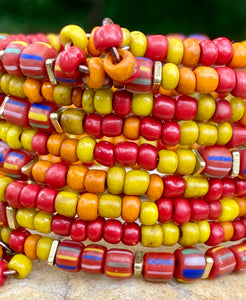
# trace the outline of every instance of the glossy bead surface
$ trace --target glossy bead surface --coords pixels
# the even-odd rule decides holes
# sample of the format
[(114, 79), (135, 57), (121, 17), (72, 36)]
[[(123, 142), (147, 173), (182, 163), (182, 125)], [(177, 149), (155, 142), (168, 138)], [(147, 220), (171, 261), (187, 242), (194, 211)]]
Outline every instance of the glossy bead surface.
[(173, 205), (174, 209), (173, 214), (173, 222), (179, 225), (182, 225), (186, 223), (190, 220), (191, 214), (191, 208), (189, 203), (186, 199), (182, 198), (178, 198), (173, 200)]
[(80, 219), (82, 220), (89, 221), (94, 220), (97, 218), (98, 212), (98, 196), (94, 194), (90, 193), (83, 193), (79, 198), (77, 208), (77, 213)]
[(44, 212), (40, 211), (38, 212), (37, 212), (34, 218), (34, 220), (33, 222), (35, 230), (42, 233), (49, 233), (51, 232), (51, 228), (52, 216), (51, 214)]
[(205, 145), (210, 146), (208, 145), (213, 145), (216, 143), (218, 136), (218, 132), (216, 126), (212, 124), (211, 125), (209, 124), (200, 123), (198, 124), (199, 128), (199, 134), (197, 142), (200, 145)]
[(190, 150), (182, 149), (178, 149), (176, 152), (178, 159), (178, 165), (176, 171), (178, 174), (183, 175), (187, 175), (192, 174), (195, 168), (196, 164), (196, 157), (194, 153)]
[(95, 170), (92, 169), (88, 171), (86, 175), (84, 184), (87, 191), (91, 193), (104, 193), (104, 192), (106, 189), (106, 179), (107, 173), (103, 170), (99, 170), (95, 169)]
[(25, 183), (21, 181), (15, 181), (7, 185), (5, 194), (8, 205), (9, 205), (14, 208), (21, 208), (23, 207), (21, 203), (20, 202), (20, 196), (21, 192), (25, 185)]
[(217, 61), (218, 55), (218, 49), (216, 45), (213, 41), (209, 40), (205, 40), (201, 42), (200, 43), (201, 50), (200, 63), (203, 65), (207, 66), (212, 65)]
[(115, 157), (116, 163), (117, 163), (124, 166), (132, 166), (136, 164), (138, 155), (138, 145), (132, 142), (119, 142), (121, 143), (117, 143), (115, 147)]
[(162, 61), (166, 58), (168, 47), (168, 39), (163, 35), (150, 35), (148, 36), (147, 37), (147, 47), (145, 55), (147, 57), (154, 61)]
[(171, 122), (167, 122), (162, 125), (162, 133), (161, 140), (164, 145), (168, 147), (169, 146), (174, 146), (178, 144), (180, 140), (180, 127), (178, 123), (173, 121), (169, 121)]
[(20, 193), (20, 202), (24, 207), (29, 208), (36, 208), (36, 204), (37, 198), (38, 195), (41, 190), (41, 187), (37, 185), (33, 184), (29, 184), (24, 187), (23, 188)]
[(198, 141), (199, 133), (199, 128), (196, 122), (192, 121), (181, 121), (179, 122), (180, 130), (180, 139), (179, 144), (182, 145), (191, 145)]
[(123, 227), (122, 223), (118, 220), (114, 219), (107, 219), (105, 222), (103, 230), (103, 237), (106, 242), (113, 244), (118, 244), (121, 240), (122, 239)]
[(15, 251), (17, 252), (24, 253), (24, 244), (26, 239), (30, 234), (31, 233), (27, 230), (23, 228), (20, 227), (16, 229), (11, 232), (8, 243), (11, 248)]
[(21, 208), (23, 209), (18, 209), (17, 213), (16, 214), (16, 220), (19, 226), (29, 229), (34, 230), (34, 218), (37, 210), (33, 209)]
[(38, 258), (36, 254), (36, 252), (37, 244), (39, 240), (42, 236), (38, 234), (32, 234), (28, 236), (28, 237), (25, 241), (24, 248), (24, 252), (26, 256), (32, 260), (36, 260)]
[(218, 49), (218, 55), (217, 59), (216, 64), (220, 65), (224, 65), (228, 64), (232, 57), (233, 53), (232, 44), (230, 40), (224, 37), (220, 37), (213, 40)]
[(103, 117), (101, 127), (102, 125), (102, 134), (105, 136), (111, 137), (120, 135), (122, 134), (123, 118), (119, 116), (112, 114), (110, 114)]
[(172, 246), (176, 244), (178, 242), (180, 234), (179, 226), (175, 224), (170, 222), (170, 223), (161, 224), (161, 226), (163, 233), (163, 245), (166, 246)]
[(98, 139), (102, 137), (102, 117), (98, 114), (91, 113), (86, 116), (84, 120), (84, 126), (85, 132), (91, 136), (91, 137), (96, 138)]
[(97, 245), (93, 245), (93, 244), (85, 247), (82, 254), (81, 263), (81, 269), (84, 273), (93, 274), (99, 274), (103, 273), (104, 267), (105, 257), (107, 252), (107, 248), (105, 246)]
[(149, 184), (149, 180), (150, 176), (146, 171), (142, 170), (132, 170), (128, 172), (127, 171), (125, 178), (124, 189), (124, 193), (128, 195), (141, 195), (146, 193)]
[(191, 210), (191, 221), (196, 221), (205, 220), (208, 218), (209, 214), (209, 206), (207, 202), (201, 199), (192, 199), (190, 200)]
[(158, 150), (154, 146), (147, 144), (142, 144), (138, 149), (138, 156), (137, 161), (139, 166), (142, 168), (150, 171), (155, 169), (157, 164)]
[(20, 126), (28, 127), (30, 126), (29, 124), (28, 115), (31, 104), (25, 100), (15, 97), (11, 96), (7, 101), (4, 107), (4, 112), (3, 114), (6, 121)]
[(83, 118), (84, 120), (85, 113), (83, 110), (79, 109), (67, 109), (61, 114), (60, 121), (61, 127), (62, 127), (64, 132), (72, 134), (80, 135), (84, 133), (83, 122)]
[(166, 89), (167, 90), (171, 90), (176, 88), (179, 82), (179, 70), (177, 66), (173, 63), (166, 63), (162, 68), (162, 80), (161, 84), (162, 88)]
[(82, 137), (84, 138), (80, 139), (77, 145), (77, 155), (80, 161), (87, 163), (93, 161), (94, 155), (94, 149), (96, 145), (96, 141), (93, 138), (89, 137)]
[(37, 257), (42, 260), (47, 261), (49, 256), (50, 251), (53, 241), (53, 239), (52, 238), (43, 236), (43, 237), (40, 238), (37, 244)]
[(201, 121), (205, 121), (211, 119), (214, 114), (216, 107), (215, 101), (211, 95), (207, 94), (199, 94), (197, 101), (198, 106), (197, 107), (197, 113), (195, 119)]
[(234, 70), (230, 69), (232, 68), (224, 67), (217, 67), (216, 70), (218, 74), (219, 78), (219, 82), (217, 87), (216, 92), (223, 93), (231, 92), (235, 87), (236, 85), (236, 76)]
[(58, 191), (54, 189), (50, 188), (46, 187), (48, 188), (43, 188), (39, 193), (37, 197), (37, 208), (42, 211), (49, 213), (54, 213), (55, 211), (55, 202), (56, 196), (58, 193)]
[(175, 114), (175, 118), (179, 120), (191, 120), (195, 118), (197, 110), (197, 100), (194, 98), (187, 96), (178, 96), (176, 100), (176, 107)]
[(105, 223), (104, 218), (100, 217), (99, 216), (96, 220), (90, 221), (88, 222), (87, 229), (87, 238), (92, 241), (95, 242), (101, 240), (103, 234), (104, 224)]
[(76, 213), (76, 209), (78, 200), (78, 196), (76, 193), (67, 191), (62, 191), (58, 193), (55, 200), (55, 210), (60, 214), (64, 216), (70, 217), (74, 217)]
[(209, 238), (206, 242), (207, 245), (212, 246), (220, 244), (223, 241), (224, 237), (224, 230), (222, 226), (217, 222), (210, 222), (210, 230), (211, 230)]
[(114, 155), (115, 148), (113, 144), (109, 142), (105, 141), (101, 141), (97, 143), (94, 150), (94, 155), (95, 159), (98, 163), (108, 167), (112, 167), (114, 165), (115, 159), (115, 153)]
[(8, 269), (12, 270), (11, 269), (16, 271), (17, 273), (16, 278), (21, 279), (26, 278), (29, 274), (32, 269), (32, 263), (30, 259), (26, 256), (22, 254), (18, 254), (14, 256), (13, 257), (8, 264)]
[(161, 122), (152, 117), (145, 117), (141, 120), (140, 127), (140, 135), (146, 139), (151, 141), (159, 139), (161, 136), (161, 132), (162, 126)]
[(209, 202), (211, 201), (215, 201), (221, 198), (222, 197), (223, 189), (223, 184), (221, 180), (216, 178), (210, 178), (209, 181), (209, 188), (207, 193), (204, 198), (205, 200)]
[(164, 186), (162, 178), (159, 175), (155, 174), (151, 174), (150, 177), (150, 182), (146, 193), (146, 197), (151, 201), (155, 201), (161, 198), (162, 194), (163, 194)]
[(108, 194), (104, 194), (99, 197), (98, 211), (99, 215), (106, 218), (116, 218), (120, 217), (121, 213), (121, 206), (122, 204), (121, 197), (116, 195)]
[(219, 200), (222, 206), (222, 212), (218, 219), (220, 221), (231, 221), (238, 217), (239, 213), (239, 207), (236, 201), (230, 198), (224, 198)]
[(113, 92), (111, 89), (108, 89), (104, 90), (98, 90), (95, 92), (94, 101), (94, 106), (97, 113), (104, 114), (110, 114), (112, 111), (112, 102)]
[(126, 195), (122, 198), (122, 208), (121, 215), (123, 220), (127, 222), (134, 222), (139, 217), (140, 209), (140, 199), (138, 196)]
[(180, 236), (181, 236), (178, 242), (179, 242), (180, 245), (185, 246), (192, 246), (198, 243), (200, 238), (200, 229), (197, 223), (189, 222), (180, 227)]
[(71, 232), (70, 232), (72, 240), (81, 242), (86, 240), (87, 238), (87, 222), (82, 220), (79, 219), (81, 218), (75, 218), (75, 219), (72, 223), (71, 228)]
[(152, 113), (155, 118), (165, 121), (168, 121), (173, 119), (175, 111), (175, 100), (172, 98), (168, 96), (157, 94), (154, 97), (154, 101)]
[(246, 267), (245, 259), (246, 251), (245, 253), (246, 247), (245, 249), (246, 245), (244, 241), (243, 243), (237, 244), (239, 245), (234, 245), (230, 246), (230, 250), (232, 251), (235, 257), (236, 261), (236, 266), (234, 270), (236, 272), (240, 272), (244, 271)]
[(141, 223), (145, 225), (153, 225), (157, 222), (158, 218), (158, 210), (156, 204), (152, 202), (146, 201), (142, 201), (144, 202), (141, 202), (140, 214), (139, 218)]
[(221, 215), (222, 211), (222, 206), (220, 202), (221, 201), (213, 201), (209, 203), (208, 202), (209, 208), (209, 214), (208, 218), (212, 220), (215, 220), (216, 219)]
[(172, 197), (170, 198), (178, 197), (182, 196), (185, 191), (186, 187), (186, 183), (183, 177), (182, 177), (178, 175), (169, 175), (163, 177), (164, 188), (163, 197), (168, 197), (166, 198)]
[(66, 185), (66, 178), (67, 170), (68, 170), (67, 166), (61, 163), (55, 163), (48, 169), (45, 176), (45, 180), (47, 184), (54, 188), (60, 188)]
[(58, 235), (65, 236), (69, 236), (71, 232), (71, 228), (73, 219), (69, 218), (65, 216), (59, 215), (61, 214), (57, 214), (52, 217), (51, 228), (52, 232)]
[(124, 185), (125, 173), (126, 173), (124, 168), (118, 166), (114, 166), (114, 167), (109, 168), (107, 174), (107, 183), (108, 191), (113, 194), (120, 194), (123, 190)]
[(133, 246), (137, 245), (140, 241), (140, 227), (137, 223), (133, 222), (134, 223), (129, 223), (125, 222), (123, 225), (122, 242), (124, 244), (129, 246)]
[(131, 106), (132, 112), (136, 115), (142, 117), (147, 116), (151, 113), (153, 106), (153, 94), (151, 93), (139, 94), (141, 93), (134, 93), (132, 97), (132, 101)]

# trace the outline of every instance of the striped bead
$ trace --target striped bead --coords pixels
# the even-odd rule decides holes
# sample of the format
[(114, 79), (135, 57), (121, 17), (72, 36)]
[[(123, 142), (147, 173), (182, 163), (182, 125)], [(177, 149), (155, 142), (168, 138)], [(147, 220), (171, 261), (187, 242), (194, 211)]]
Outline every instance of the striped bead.
[(221, 246), (217, 246), (219, 247), (213, 247), (207, 250), (205, 254), (207, 256), (212, 257), (214, 261), (213, 266), (208, 277), (210, 279), (214, 279), (223, 275), (230, 273), (235, 270), (236, 265), (236, 261), (235, 257), (233, 253), (229, 248)]
[(246, 270), (246, 242), (235, 245), (233, 245), (229, 247), (230, 249), (233, 253), (235, 257), (236, 261), (236, 266), (234, 270), (236, 272), (241, 272)]
[(82, 253), (84, 246), (82, 243), (70, 240), (63, 240), (59, 245), (57, 249), (55, 260), (55, 262), (57, 266), (65, 271), (72, 272), (79, 272), (81, 269), (81, 259)]
[(2, 168), (4, 164), (4, 162), (8, 154), (10, 153), (11, 149), (5, 142), (1, 141), (0, 142), (0, 168)]
[(245, 149), (241, 149), (239, 150), (240, 156), (240, 170), (239, 174), (242, 178), (246, 178), (246, 149), (244, 148)]
[(114, 249), (109, 249), (106, 255), (104, 270), (104, 274), (109, 277), (113, 278), (122, 279), (126, 279), (132, 277), (133, 273), (133, 264), (134, 256), (132, 251), (128, 250)]
[(83, 272), (91, 274), (99, 274), (103, 273), (104, 269), (105, 255), (106, 257), (107, 248), (103, 246), (99, 245), (89, 245), (84, 248), (84, 250), (82, 255), (81, 264), (81, 268)]
[(173, 277), (175, 265), (175, 258), (174, 254), (170, 253), (149, 252), (144, 255), (143, 270), (143, 276), (146, 281), (163, 282), (165, 282), (172, 279)]
[(174, 253), (176, 260), (176, 266), (174, 276), (178, 281), (185, 282), (192, 282), (200, 279), (203, 275), (205, 270), (206, 264), (206, 260), (204, 255), (199, 249), (192, 247), (184, 247), (186, 248), (181, 248), (177, 249)]

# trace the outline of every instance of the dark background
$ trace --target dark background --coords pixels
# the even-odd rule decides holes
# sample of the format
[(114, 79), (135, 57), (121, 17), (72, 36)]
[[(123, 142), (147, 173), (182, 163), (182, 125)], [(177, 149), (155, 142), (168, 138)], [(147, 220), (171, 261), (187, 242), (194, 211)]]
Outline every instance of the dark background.
[(246, 39), (246, 0), (209, 0), (205, 1), (193, 0), (172, 0), (167, 1), (151, 0), (73, 0), (0, 0), (0, 32), (5, 33), (14, 33), (59, 32), (63, 26), (70, 24), (75, 24), (81, 26), (84, 30), (88, 32), (95, 26), (101, 24), (102, 19), (106, 16), (112, 18), (115, 23), (127, 28), (131, 31), (136, 30), (142, 31), (146, 34), (153, 34), (182, 33), (186, 35), (194, 33), (203, 33), (213, 38), (220, 36), (225, 36), (233, 40), (240, 41)]

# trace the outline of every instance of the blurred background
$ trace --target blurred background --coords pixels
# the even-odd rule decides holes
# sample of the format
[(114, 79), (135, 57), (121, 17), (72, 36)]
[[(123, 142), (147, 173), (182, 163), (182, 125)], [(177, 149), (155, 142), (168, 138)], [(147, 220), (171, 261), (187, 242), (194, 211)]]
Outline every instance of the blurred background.
[(14, 33), (59, 32), (63, 26), (70, 24), (75, 24), (80, 26), (88, 32), (95, 26), (100, 24), (104, 17), (109, 17), (116, 23), (131, 30), (138, 30), (148, 34), (153, 34), (182, 33), (186, 35), (194, 33), (202, 33), (207, 34), (211, 39), (220, 36), (225, 36), (233, 40), (240, 41), (246, 39), (246, 0), (207, 0), (203, 1), (195, 0), (177, 0), (171, 1), (161, 0), (93, 0), (0, 0), (0, 32), (5, 33)]

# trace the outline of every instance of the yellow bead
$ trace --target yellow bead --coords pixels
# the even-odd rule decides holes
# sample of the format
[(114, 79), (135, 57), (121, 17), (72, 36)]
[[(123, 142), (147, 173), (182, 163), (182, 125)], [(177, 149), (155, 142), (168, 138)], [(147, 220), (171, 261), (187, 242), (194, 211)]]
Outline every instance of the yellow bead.
[(14, 125), (7, 122), (1, 122), (0, 131), (0, 135), (1, 141), (2, 139), (5, 143), (6, 141), (6, 137), (8, 130)]
[(121, 216), (121, 211), (122, 201), (120, 196), (109, 194), (104, 194), (99, 198), (99, 202), (98, 211), (100, 216), (107, 218), (117, 218)]
[(72, 87), (63, 85), (62, 84), (58, 84), (56, 85), (55, 85), (53, 93), (54, 100), (58, 105), (63, 106), (68, 106), (72, 104)]
[(181, 237), (178, 242), (179, 242), (180, 245), (185, 246), (192, 246), (198, 243), (198, 242), (200, 238), (200, 231), (199, 226), (195, 223), (189, 222), (181, 226), (180, 227), (181, 233)]
[(112, 111), (112, 103), (113, 91), (110, 89), (104, 89), (106, 90), (100, 89), (95, 92), (94, 101), (94, 105), (96, 112), (100, 113), (101, 114), (110, 114)]
[(26, 79), (27, 78), (21, 77), (13, 77), (9, 82), (9, 87), (8, 85), (9, 93), (10, 95), (15, 96), (21, 98), (26, 98), (23, 87), (24, 87), (24, 83)]
[(190, 150), (182, 149), (178, 149), (176, 152), (178, 159), (178, 166), (176, 172), (177, 174), (184, 175), (188, 175), (193, 173), (196, 165), (196, 157), (194, 153)]
[(6, 141), (7, 143), (12, 149), (17, 150), (22, 149), (21, 136), (23, 129), (22, 127), (15, 125), (14, 125), (10, 127), (6, 134)]
[(53, 239), (49, 237), (41, 237), (38, 242), (37, 245), (37, 257), (40, 259), (47, 261), (49, 256), (50, 251), (53, 241)]
[(195, 94), (198, 103), (196, 116), (195, 119), (201, 121), (206, 121), (210, 119), (211, 119), (214, 114), (216, 108), (216, 104), (214, 98), (209, 94), (202, 94), (198, 93), (200, 94)]
[(129, 30), (125, 28), (121, 28), (123, 35), (123, 41), (121, 45), (121, 47), (128, 46), (130, 46), (131, 40), (131, 34)]
[(139, 146), (143, 144), (148, 144), (152, 145), (157, 148), (158, 142), (157, 140), (151, 141), (146, 140), (146, 139), (141, 136), (139, 136), (138, 143)]
[(175, 64), (171, 63), (166, 63), (162, 68), (162, 80), (161, 85), (164, 89), (168, 90), (175, 89), (177, 86), (179, 82), (179, 70), (177, 66)]
[(196, 222), (199, 227), (200, 233), (200, 237), (198, 243), (205, 243), (208, 239), (210, 235), (210, 226), (207, 220), (202, 220), (204, 221), (200, 221)]
[(32, 145), (32, 140), (34, 136), (37, 132), (37, 130), (35, 129), (29, 128), (25, 128), (22, 133), (21, 137), (21, 141), (23, 148), (29, 151), (33, 151), (32, 147), (31, 143)]
[(173, 151), (167, 150), (160, 150), (158, 153), (159, 156), (159, 160), (157, 168), (158, 172), (166, 174), (174, 174), (178, 166), (178, 158), (177, 154)]
[(150, 93), (139, 94), (141, 93), (134, 93), (132, 97), (131, 108), (133, 113), (138, 116), (142, 117), (150, 115), (151, 111), (152, 113), (153, 103), (153, 94), (149, 92)]
[(12, 231), (9, 227), (5, 226), (4, 225), (1, 229), (1, 239), (4, 243), (9, 244), (9, 238), (12, 232)]
[(83, 122), (85, 116), (85, 112), (83, 110), (79, 109), (72, 108), (66, 110), (61, 114), (60, 121), (61, 126), (64, 132), (65, 132), (69, 134), (80, 135), (84, 133)]
[(184, 195), (184, 197), (189, 198), (201, 197), (205, 196), (208, 191), (209, 187), (209, 184), (207, 179), (201, 176), (194, 176), (196, 177), (191, 176), (187, 176), (185, 177), (186, 185)]
[(160, 225), (162, 226), (163, 236), (163, 245), (166, 246), (171, 246), (175, 245), (178, 241), (180, 235), (179, 230), (178, 224), (177, 226), (176, 224), (169, 222), (171, 223), (167, 223)]
[(222, 222), (227, 221), (231, 221), (238, 217), (239, 213), (239, 207), (236, 201), (233, 199), (227, 197), (219, 200), (221, 204), (222, 208), (222, 210), (221, 214), (218, 218), (218, 220)]
[(125, 168), (117, 166), (116, 166), (109, 168), (107, 174), (107, 183), (108, 191), (113, 194), (119, 194), (123, 192), (125, 176), (126, 173)]
[(35, 215), (34, 222), (34, 227), (36, 231), (43, 233), (50, 233), (51, 231), (52, 214), (51, 214), (44, 212), (40, 211)]
[(94, 158), (94, 150), (96, 143), (96, 142), (93, 138), (89, 137), (86, 136), (79, 140), (78, 144), (77, 145), (77, 155), (80, 161), (87, 163), (92, 162)]
[(145, 36), (142, 32), (138, 31), (134, 31), (130, 33), (131, 37), (130, 44), (130, 50), (133, 55), (137, 57), (143, 57), (145, 54), (147, 46), (147, 40)]
[(162, 245), (163, 239), (163, 233), (161, 225), (157, 224), (151, 226), (147, 225), (142, 225), (141, 228), (141, 244), (145, 247), (159, 247)]
[(149, 173), (143, 170), (130, 170), (130, 171), (126, 173), (124, 187), (124, 193), (127, 195), (140, 195), (145, 194), (148, 188), (150, 177)]
[(182, 60), (183, 60), (184, 48), (183, 43), (181, 40), (174, 38), (169, 38), (168, 41), (168, 46), (167, 59), (166, 57), (167, 62), (169, 62), (177, 65), (181, 64)]
[(63, 27), (61, 31), (60, 32), (60, 37), (61, 41), (64, 46), (68, 43), (72, 42), (73, 45), (78, 47), (84, 50), (86, 48), (88, 41), (85, 31), (79, 26), (75, 25), (68, 25), (64, 27)]
[(197, 142), (198, 137), (199, 133), (199, 129), (197, 123), (193, 121), (181, 121), (179, 122), (180, 128), (180, 139), (179, 144), (182, 145), (191, 145)]
[(18, 209), (16, 215), (16, 220), (19, 226), (30, 229), (30, 230), (34, 230), (34, 220), (36, 213), (36, 209), (35, 209), (21, 208), (23, 209)]
[(13, 179), (9, 177), (5, 176), (3, 177), (1, 177), (0, 180), (0, 202), (6, 202), (5, 192), (7, 188), (8, 185), (12, 182), (13, 182)]
[(216, 144), (220, 145), (224, 145), (227, 144), (230, 140), (232, 136), (232, 128), (230, 123), (228, 122), (224, 122), (217, 125), (218, 136)]
[(56, 51), (59, 52), (61, 47), (60, 45), (60, 41), (58, 35), (53, 33), (50, 33), (46, 35), (48, 42), (53, 48), (55, 48)]
[(85, 89), (82, 98), (82, 106), (85, 112), (87, 113), (91, 113), (95, 112), (94, 103), (94, 97), (95, 93), (93, 89)]
[(9, 83), (12, 78), (13, 80), (13, 76), (7, 73), (5, 73), (1, 76), (0, 83), (2, 91), (6, 94), (9, 94)]
[(73, 192), (66, 191), (62, 191), (58, 193), (55, 200), (55, 210), (60, 214), (67, 217), (74, 217), (76, 213), (76, 209), (78, 200), (78, 194)]
[(15, 270), (17, 273), (18, 274), (14, 276), (18, 279), (22, 279), (27, 277), (31, 271), (32, 269), (32, 261), (26, 256), (22, 254), (18, 254), (14, 256), (13, 256), (9, 262), (8, 264), (8, 268), (11, 270)]
[(203, 145), (210, 146), (216, 144), (218, 135), (217, 127), (215, 125), (211, 124), (200, 123), (198, 124), (199, 128), (199, 136), (197, 142), (199, 145)]
[(245, 111), (244, 104), (243, 100), (240, 98), (233, 97), (230, 101), (230, 102), (232, 109), (232, 116), (230, 122), (231, 123), (238, 121), (243, 117)]
[(148, 201), (144, 201), (142, 202), (141, 203), (140, 214), (139, 218), (141, 223), (144, 225), (153, 225), (157, 222), (158, 218), (158, 210), (157, 205), (153, 202)]

